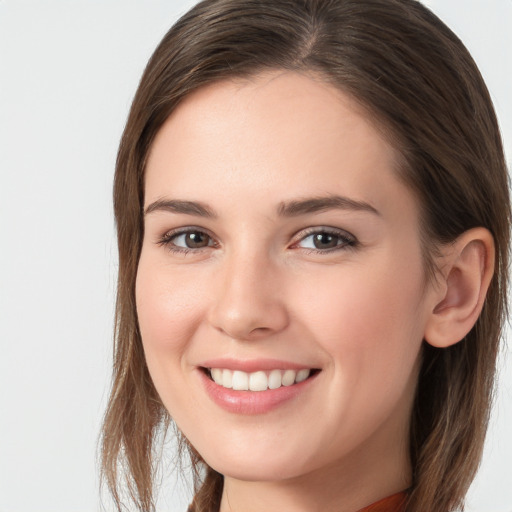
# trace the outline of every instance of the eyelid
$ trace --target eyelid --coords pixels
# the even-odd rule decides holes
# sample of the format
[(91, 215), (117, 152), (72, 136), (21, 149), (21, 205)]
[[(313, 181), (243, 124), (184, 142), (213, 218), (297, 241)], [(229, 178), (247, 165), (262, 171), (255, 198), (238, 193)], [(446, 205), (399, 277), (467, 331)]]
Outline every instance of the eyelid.
[[(327, 253), (350, 248), (356, 248), (359, 244), (358, 239), (352, 234), (344, 229), (325, 226), (314, 226), (300, 231), (294, 235), (294, 241), (291, 247), (305, 250), (306, 251), (314, 253)], [(302, 248), (297, 246), (298, 244), (312, 235), (316, 234), (321, 233), (337, 236), (347, 241), (333, 248), (322, 249)]]
[[(159, 245), (164, 246), (169, 250), (173, 252), (179, 253), (198, 252), (209, 248), (218, 246), (218, 243), (213, 235), (207, 229), (197, 226), (186, 226), (184, 227), (174, 228), (165, 232), (164, 234), (157, 239), (156, 243)], [(209, 237), (213, 242), (213, 244), (198, 248), (189, 248), (173, 245), (172, 240), (179, 236), (191, 233), (202, 233)]]
[[(359, 245), (358, 239), (352, 234), (344, 229), (327, 226), (314, 226), (299, 231), (293, 237), (294, 240), (289, 248), (296, 249), (301, 249), (307, 252), (324, 254), (340, 250), (354, 248)], [(171, 251), (177, 253), (199, 252), (212, 247), (218, 247), (219, 245), (214, 235), (207, 229), (197, 226), (183, 226), (185, 227), (174, 228), (165, 232), (156, 242), (159, 245), (166, 247)], [(317, 248), (309, 248), (299, 247), (300, 242), (317, 233), (329, 234), (338, 237), (346, 242), (333, 247), (323, 249)], [(172, 243), (173, 239), (191, 232), (197, 232), (206, 235), (213, 243), (203, 247), (193, 248), (182, 247)]]

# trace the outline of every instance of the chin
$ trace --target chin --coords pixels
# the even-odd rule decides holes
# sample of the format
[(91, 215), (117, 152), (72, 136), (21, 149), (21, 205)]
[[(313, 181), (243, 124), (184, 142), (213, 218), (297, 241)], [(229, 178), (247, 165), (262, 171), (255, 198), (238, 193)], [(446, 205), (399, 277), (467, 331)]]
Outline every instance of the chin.
[(243, 448), (230, 447), (220, 453), (219, 449), (202, 451), (203, 457), (207, 464), (221, 474), (238, 480), (249, 481), (279, 481), (294, 478), (312, 470), (311, 463), (301, 457), (305, 456), (301, 448), (291, 449), (275, 447), (263, 450), (253, 446), (248, 450), (247, 445)]
[(238, 480), (255, 482), (272, 481), (278, 481), (285, 480), (299, 476), (302, 473), (296, 469), (290, 461), (286, 462), (272, 461), (262, 465), (250, 460), (247, 457), (245, 460), (231, 461), (232, 460), (212, 461), (209, 465), (218, 472), (225, 476)]

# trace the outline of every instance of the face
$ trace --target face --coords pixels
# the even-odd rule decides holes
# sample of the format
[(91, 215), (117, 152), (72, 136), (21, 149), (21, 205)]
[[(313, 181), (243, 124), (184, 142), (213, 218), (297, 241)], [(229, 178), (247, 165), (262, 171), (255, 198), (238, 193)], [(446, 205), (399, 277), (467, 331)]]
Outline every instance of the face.
[(418, 358), (430, 306), (421, 255), (417, 206), (412, 194), (396, 176), (397, 155), (351, 98), (313, 77), (276, 71), (245, 81), (226, 81), (200, 89), (185, 100), (161, 128), (151, 149), (145, 181), (145, 232), (136, 285), (136, 301), (142, 339), (149, 370), (160, 397), (182, 432), (210, 466), (226, 475), (245, 480), (275, 480), (292, 478), (328, 467), (350, 468), (354, 475), (406, 452), (408, 424), (417, 376)]

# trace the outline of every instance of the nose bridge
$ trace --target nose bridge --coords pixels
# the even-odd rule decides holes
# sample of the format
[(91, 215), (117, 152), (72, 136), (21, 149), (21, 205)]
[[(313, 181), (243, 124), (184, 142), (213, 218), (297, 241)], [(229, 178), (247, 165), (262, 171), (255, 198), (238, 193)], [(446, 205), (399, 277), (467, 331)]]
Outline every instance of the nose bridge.
[(266, 251), (248, 247), (235, 250), (226, 255), (219, 270), (218, 283), (211, 310), (210, 320), (213, 326), (233, 338), (238, 339), (252, 339), (278, 332), (287, 325), (288, 319), (285, 304), (283, 300), (279, 267)]

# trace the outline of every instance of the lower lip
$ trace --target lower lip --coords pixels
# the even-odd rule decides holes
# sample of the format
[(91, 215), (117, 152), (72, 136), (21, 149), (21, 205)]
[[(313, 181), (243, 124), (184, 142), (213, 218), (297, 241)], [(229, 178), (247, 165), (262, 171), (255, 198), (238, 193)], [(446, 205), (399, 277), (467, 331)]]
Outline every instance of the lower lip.
[(217, 384), (205, 374), (204, 370), (200, 369), (198, 371), (204, 387), (210, 398), (219, 406), (225, 410), (232, 413), (249, 415), (262, 414), (272, 411), (285, 403), (297, 398), (300, 394), (304, 393), (313, 382), (318, 374), (314, 374), (304, 381), (290, 386), (282, 386), (276, 389), (268, 389), (265, 391), (238, 391), (226, 388)]

